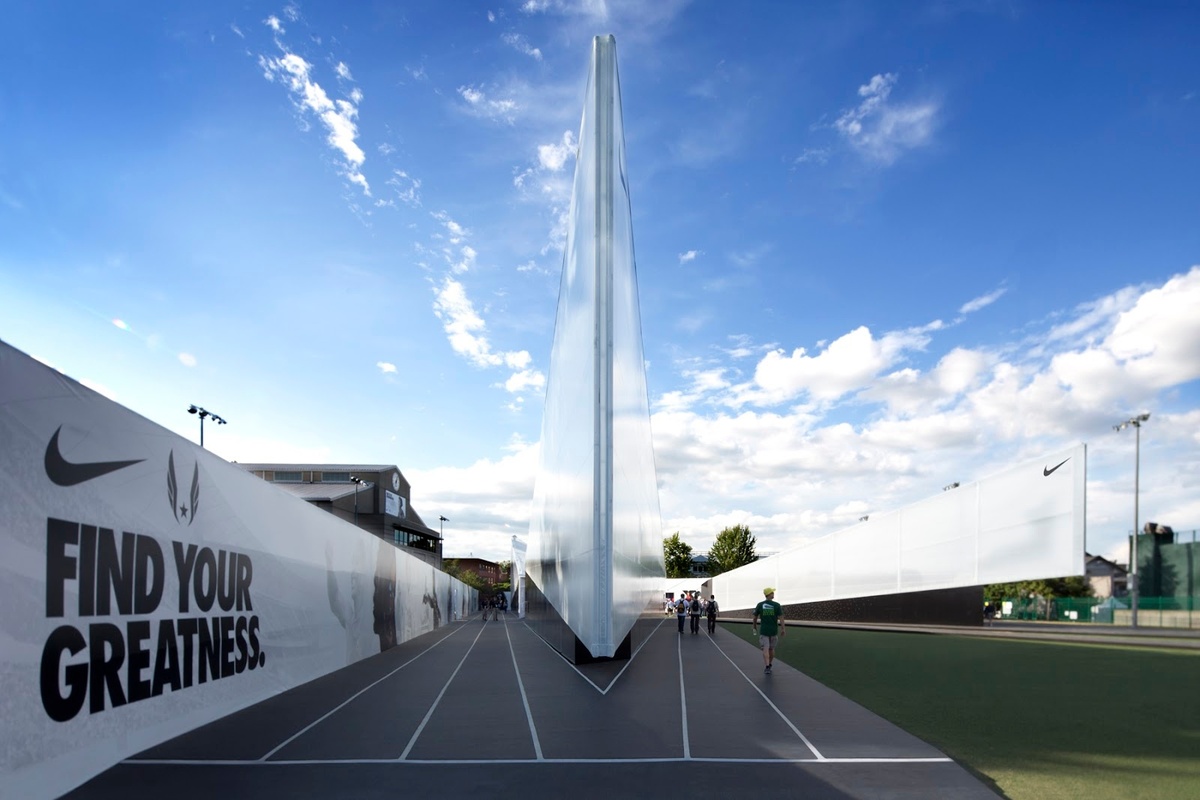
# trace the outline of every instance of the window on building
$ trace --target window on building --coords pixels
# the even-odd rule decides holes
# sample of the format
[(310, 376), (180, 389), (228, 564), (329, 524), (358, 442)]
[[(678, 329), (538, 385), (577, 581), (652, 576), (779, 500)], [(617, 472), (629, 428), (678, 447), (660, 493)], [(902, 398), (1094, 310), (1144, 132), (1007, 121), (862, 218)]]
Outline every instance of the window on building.
[(350, 472), (323, 472), (321, 480), (323, 482), (342, 483), (346, 483), (350, 482)]
[(302, 479), (300, 471), (274, 471), (274, 482), (301, 482)]
[(408, 546), (432, 552), (437, 552), (436, 539), (414, 532), (408, 532)]

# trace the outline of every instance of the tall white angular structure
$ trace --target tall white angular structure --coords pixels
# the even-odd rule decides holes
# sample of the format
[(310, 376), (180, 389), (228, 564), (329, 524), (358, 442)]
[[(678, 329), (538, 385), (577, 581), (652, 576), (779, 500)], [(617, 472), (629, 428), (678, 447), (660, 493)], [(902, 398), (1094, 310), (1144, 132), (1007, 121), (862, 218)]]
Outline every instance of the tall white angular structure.
[(585, 99), (543, 421), (541, 463), (535, 487), (526, 570), (530, 586), (529, 616), (542, 637), (575, 661), (621, 656), (632, 646), (637, 620), (659, 595), (664, 575), (659, 502), (650, 428), (615, 41), (611, 35), (595, 37)]

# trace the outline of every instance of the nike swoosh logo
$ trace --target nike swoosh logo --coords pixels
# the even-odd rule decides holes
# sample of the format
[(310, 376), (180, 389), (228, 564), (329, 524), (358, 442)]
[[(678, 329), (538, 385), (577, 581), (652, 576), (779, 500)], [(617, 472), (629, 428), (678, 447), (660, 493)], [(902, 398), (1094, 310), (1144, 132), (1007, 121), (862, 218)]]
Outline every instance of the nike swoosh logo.
[(1043, 468), (1043, 475), (1047, 477), (1057, 470), (1067, 462), (1071, 459), (1069, 458), (1061, 462), (1057, 465), (1052, 468)]
[(58, 427), (52, 437), (45, 452), (44, 465), (48, 478), (57, 485), (65, 487), (73, 486), (135, 464), (140, 463), (143, 459), (124, 461), (77, 463), (68, 462), (61, 454), (58, 443), (62, 425)]

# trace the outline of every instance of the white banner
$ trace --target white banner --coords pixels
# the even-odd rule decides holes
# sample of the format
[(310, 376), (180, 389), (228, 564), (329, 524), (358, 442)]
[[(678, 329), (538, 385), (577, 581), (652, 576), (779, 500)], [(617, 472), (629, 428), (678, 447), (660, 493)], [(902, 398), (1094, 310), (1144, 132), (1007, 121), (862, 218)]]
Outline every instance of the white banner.
[(407, 500), (403, 496), (389, 490), (385, 490), (385, 514), (405, 519), (407, 516)]
[(712, 587), (724, 610), (753, 608), (763, 597), (763, 587), (776, 587), (776, 601), (789, 604), (1079, 575), (1084, 572), (1086, 446), (1079, 444), (1043, 458), (1018, 465), (974, 483), (968, 483), (899, 510), (876, 515), (852, 527), (713, 578)]
[(476, 592), (400, 549), (294, 497), (118, 405), (0, 342), (0, 697), (4, 698), (4, 746), (0, 756), (0, 783), (4, 797), (56, 797), (131, 754), (464, 616), (476, 603)]

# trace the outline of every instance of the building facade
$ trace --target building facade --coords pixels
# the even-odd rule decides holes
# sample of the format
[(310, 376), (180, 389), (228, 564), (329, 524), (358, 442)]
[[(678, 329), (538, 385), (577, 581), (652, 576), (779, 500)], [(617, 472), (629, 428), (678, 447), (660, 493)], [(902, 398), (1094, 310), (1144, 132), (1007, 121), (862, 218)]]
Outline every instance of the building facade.
[(442, 539), (440, 531), (430, 528), (412, 506), (410, 500), (410, 485), (396, 465), (239, 463), (239, 467), (291, 494), (331, 513), (410, 552), (438, 569), (442, 568)]
[(508, 580), (510, 576), (502, 571), (498, 563), (478, 558), (455, 558), (449, 560), (456, 564), (461, 572), (470, 572), (488, 584), (493, 585)]
[(1094, 598), (1123, 597), (1127, 595), (1128, 574), (1125, 566), (1096, 555), (1085, 554), (1085, 577), (1092, 590)]

